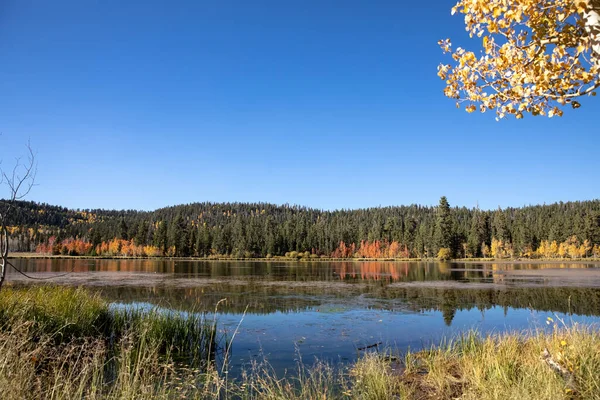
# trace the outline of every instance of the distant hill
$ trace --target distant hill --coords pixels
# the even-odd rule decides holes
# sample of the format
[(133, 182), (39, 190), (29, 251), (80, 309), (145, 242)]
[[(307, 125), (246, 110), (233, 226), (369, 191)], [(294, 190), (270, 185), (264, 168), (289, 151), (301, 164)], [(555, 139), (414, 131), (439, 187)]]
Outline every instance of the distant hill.
[[(34, 250), (41, 244), (42, 251), (56, 251), (60, 243), (79, 241), (86, 244), (85, 251), (95, 253), (113, 242), (112, 253), (133, 249), (140, 254), (189, 256), (228, 255), (243, 257), (259, 257), (282, 255), (293, 252), (342, 257), (358, 256), (403, 257), (435, 257), (440, 247), (440, 214), (437, 207), (411, 205), (350, 210), (324, 211), (305, 207), (264, 203), (194, 203), (162, 208), (150, 212), (130, 210), (76, 210), (35, 202), (17, 202), (14, 214), (9, 216), (11, 227), (11, 248), (20, 251)], [(600, 199), (485, 211), (460, 207), (449, 208), (448, 219), (450, 227), (448, 241), (452, 255), (458, 257), (500, 256), (532, 256), (536, 250), (555, 241), (557, 256), (561, 242), (566, 246), (589, 246), (582, 256), (589, 256), (600, 243)]]

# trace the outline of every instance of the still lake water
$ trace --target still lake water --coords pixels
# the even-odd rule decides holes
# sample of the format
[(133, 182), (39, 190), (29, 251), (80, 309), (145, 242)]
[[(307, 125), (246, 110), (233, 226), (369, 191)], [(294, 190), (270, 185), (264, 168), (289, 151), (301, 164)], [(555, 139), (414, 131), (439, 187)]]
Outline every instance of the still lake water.
[[(402, 351), (439, 343), (443, 339), (474, 329), (483, 333), (547, 329), (546, 317), (560, 318), (567, 322), (600, 323), (600, 264), (566, 263), (530, 263), (500, 264), (413, 262), (283, 262), (136, 260), (48, 259), (18, 259), (12, 261), (24, 271), (43, 277), (53, 276), (61, 272), (75, 271), (67, 276), (57, 277), (54, 281), (61, 284), (82, 285), (97, 289), (118, 307), (160, 307), (171, 310), (206, 312), (212, 320), (216, 303), (222, 299), (216, 314), (219, 330), (229, 337), (238, 329), (231, 351), (231, 368), (238, 371), (253, 361), (267, 359), (276, 370), (294, 369), (299, 354), (306, 363), (318, 358), (336, 363), (353, 361), (366, 348), (376, 344)], [(26, 281), (12, 270), (7, 278), (16, 282)]]

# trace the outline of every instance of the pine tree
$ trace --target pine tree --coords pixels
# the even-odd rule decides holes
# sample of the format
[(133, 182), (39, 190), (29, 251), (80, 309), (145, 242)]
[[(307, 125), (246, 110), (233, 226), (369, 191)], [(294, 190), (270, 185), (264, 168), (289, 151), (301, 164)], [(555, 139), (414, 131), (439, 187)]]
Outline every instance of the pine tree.
[(188, 232), (188, 241), (187, 248), (188, 256), (197, 256), (198, 254), (197, 246), (197, 241), (198, 231), (192, 227), (189, 227), (191, 228), (187, 230)]
[(488, 225), (488, 215), (476, 208), (473, 212), (473, 216), (471, 221), (471, 225), (468, 236), (467, 244), (469, 251), (473, 257), (479, 257), (483, 256), (482, 251), (483, 245), (491, 243)]
[(145, 221), (140, 221), (137, 227), (134, 239), (135, 244), (138, 246), (142, 245), (142, 246), (147, 244), (147, 234), (149, 227), (149, 226), (148, 222), (144, 220)]
[(493, 230), (493, 234), (492, 236), (499, 240), (503, 242), (509, 242), (511, 241), (509, 229), (505, 213), (500, 208), (495, 212), (494, 212), (492, 224)]
[(128, 228), (127, 223), (126, 223), (124, 218), (121, 218), (119, 226), (119, 237), (123, 240), (127, 240), (129, 239), (128, 234)]
[(589, 240), (593, 244), (600, 244), (600, 212), (596, 211), (595, 212), (591, 212), (586, 216), (585, 223), (585, 239)]
[(154, 236), (154, 246), (160, 249), (163, 255), (166, 255), (168, 250), (168, 232), (167, 223), (164, 221), (159, 221), (156, 233)]
[(480, 219), (479, 210), (476, 210), (475, 214), (474, 214), (471, 222), (471, 226), (468, 237), (467, 245), (468, 251), (472, 257), (480, 257), (481, 253), (480, 251), (481, 247), (481, 243), (479, 235), (479, 221)]
[(181, 214), (178, 214), (172, 222), (169, 228), (169, 247), (173, 247), (175, 251), (174, 255), (178, 257), (190, 256), (188, 232), (187, 226)]
[(442, 248), (447, 248), (452, 250), (453, 238), (452, 223), (450, 207), (446, 197), (442, 196), (439, 201), (439, 205), (436, 211), (437, 215), (435, 233), (436, 254)]
[(198, 232), (196, 242), (196, 250), (199, 256), (206, 256), (210, 255), (210, 251), (212, 246), (212, 239), (210, 233), (210, 229), (205, 224), (199, 225)]

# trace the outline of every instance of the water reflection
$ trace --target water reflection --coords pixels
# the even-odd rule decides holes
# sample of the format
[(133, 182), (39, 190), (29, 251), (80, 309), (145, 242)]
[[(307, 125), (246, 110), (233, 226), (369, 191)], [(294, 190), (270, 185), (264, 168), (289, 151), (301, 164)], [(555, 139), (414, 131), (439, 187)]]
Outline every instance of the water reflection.
[(106, 287), (99, 289), (106, 298), (125, 303), (146, 302), (175, 309), (213, 312), (218, 301), (222, 299), (228, 299), (220, 305), (218, 312), (225, 314), (239, 314), (245, 311), (255, 314), (284, 313), (296, 313), (323, 308), (332, 303), (343, 304), (345, 308), (354, 308), (389, 311), (422, 313), (435, 311), (443, 313), (445, 321), (450, 324), (456, 311), (476, 309), (482, 311), (498, 306), (503, 309), (516, 308), (592, 316), (600, 316), (600, 290), (593, 288), (567, 288), (553, 287), (547, 288), (473, 289), (417, 288), (399, 288), (385, 289), (368, 286), (345, 292), (325, 291), (307, 287), (295, 287), (277, 286), (216, 284), (209, 287), (179, 289), (171, 287)]
[[(63, 272), (67, 271), (84, 272), (139, 272), (169, 274), (175, 274), (179, 277), (230, 278), (249, 278), (268, 280), (317, 281), (372, 281), (395, 282), (430, 281), (482, 281), (486, 282), (505, 281), (507, 271), (535, 271), (563, 269), (598, 269), (599, 263), (496, 263), (487, 264), (469, 263), (419, 262), (321, 262), (217, 261), (146, 260), (108, 259), (18, 259), (13, 261), (18, 267), (27, 272)], [(9, 271), (9, 275), (14, 275), (15, 271)]]
[[(94, 278), (93, 284), (100, 287), (106, 297), (126, 302), (146, 301), (175, 308), (211, 312), (219, 300), (227, 298), (218, 311), (222, 313), (240, 313), (245, 310), (257, 314), (301, 312), (333, 302), (340, 302), (353, 308), (422, 312), (439, 311), (443, 313), (446, 323), (450, 324), (457, 310), (486, 309), (497, 306), (589, 315), (600, 315), (600, 289), (592, 286), (595, 278), (600, 284), (600, 271), (596, 264), (583, 263), (561, 264), (507, 263), (487, 264), (465, 263), (414, 262), (220, 262), (165, 260), (20, 259), (12, 261), (21, 269), (30, 273), (49, 273), (75, 271), (60, 283), (84, 285)], [(585, 280), (584, 287), (577, 287), (565, 281), (575, 279)], [(539, 285), (520, 288), (524, 281), (531, 283), (533, 278)], [(8, 279), (21, 278), (13, 271), (9, 271)], [(444, 282), (462, 285), (439, 285)], [(548, 286), (549, 279), (553, 279), (554, 284)], [(578, 278), (582, 272), (588, 274)]]
[[(315, 355), (335, 361), (353, 359), (358, 348), (377, 342), (396, 346), (401, 350), (435, 343), (443, 337), (474, 328), (483, 332), (530, 328), (543, 322), (546, 317), (556, 313), (570, 320), (586, 322), (600, 322), (600, 269), (598, 264), (580, 263), (504, 263), (482, 264), (475, 263), (401, 262), (223, 262), (155, 260), (24, 259), (12, 261), (25, 272), (47, 277), (71, 270), (75, 272), (54, 281), (61, 284), (86, 285), (101, 292), (107, 299), (126, 305), (151, 304), (174, 310), (214, 313), (218, 301), (226, 298), (217, 311), (220, 329), (230, 332), (236, 329), (243, 313), (248, 312), (233, 345), (235, 365), (239, 367), (263, 353), (277, 370), (294, 367), (294, 355), (299, 347), (305, 360)], [(7, 278), (15, 283), (32, 283), (10, 270)]]

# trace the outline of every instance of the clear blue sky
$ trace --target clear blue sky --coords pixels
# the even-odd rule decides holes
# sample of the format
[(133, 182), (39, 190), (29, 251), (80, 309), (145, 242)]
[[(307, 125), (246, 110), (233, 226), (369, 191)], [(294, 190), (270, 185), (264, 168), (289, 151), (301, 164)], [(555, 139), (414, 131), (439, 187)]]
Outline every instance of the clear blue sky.
[(424, 2), (348, 0), (81, 1), (5, 0), (0, 2), (0, 153), (7, 167), (29, 138), (39, 157), (38, 185), (28, 199), (76, 208), (125, 208), (146, 209), (197, 201), (261, 201), (298, 204), (328, 209), (419, 203), (435, 205), (442, 194), (453, 204), (489, 208), (598, 198), (600, 98), (584, 102), (581, 109), (568, 111), (562, 119), (532, 118), (496, 122), (492, 114), (468, 115), (442, 94), (443, 84), (436, 75), (436, 65), (445, 60), (436, 42), (449, 36), (457, 44), (468, 44), (461, 17), (449, 15), (454, 1)]

